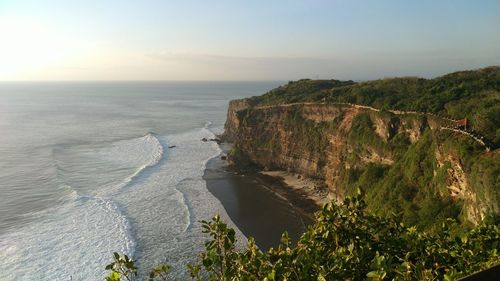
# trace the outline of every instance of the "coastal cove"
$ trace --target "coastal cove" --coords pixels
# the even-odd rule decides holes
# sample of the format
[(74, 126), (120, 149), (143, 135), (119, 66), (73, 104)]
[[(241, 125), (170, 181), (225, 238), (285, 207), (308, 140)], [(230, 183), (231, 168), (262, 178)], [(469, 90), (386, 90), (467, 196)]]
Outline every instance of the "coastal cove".
[(500, 0), (458, 1), (126, 1), (43, 1), (1, 0), (0, 5), (0, 272), (0, 281), (342, 281), (463, 281), (500, 280), (500, 31)]
[(463, 225), (477, 225), (485, 219), (498, 213), (498, 149), (500, 142), (498, 131), (498, 83), (500, 67), (488, 67), (483, 69), (456, 72), (430, 79), (404, 77), (362, 82), (331, 80), (302, 80), (289, 82), (260, 96), (230, 101), (224, 136), (235, 145), (229, 159), (238, 165), (258, 168), (271, 175), (279, 175), (290, 183), (310, 179), (319, 180), (318, 195), (338, 201), (361, 192), (365, 195), (369, 210), (381, 215), (401, 214), (405, 223), (425, 229), (435, 227), (437, 220), (456, 219)]
[[(231, 220), (246, 237), (254, 237), (258, 246), (264, 251), (272, 247), (277, 247), (283, 232), (287, 231), (292, 241), (296, 242), (305, 229), (313, 222), (313, 213), (319, 208), (314, 202), (287, 186), (279, 177), (273, 177), (253, 172), (241, 172), (229, 166), (227, 162), (219, 157), (215, 157), (208, 162), (203, 177), (206, 182), (207, 188), (222, 204)], [(229, 148), (228, 144), (222, 143), (221, 147), (226, 153)]]
[[(329, 271), (364, 279), (372, 262), (385, 250), (389, 258), (415, 253), (408, 261), (415, 265), (429, 259), (429, 249), (435, 249), (434, 241), (443, 241), (436, 259), (442, 261), (442, 249), (468, 249), (460, 259), (469, 261), (474, 255), (475, 268), (458, 267), (462, 274), (471, 273), (498, 262), (498, 227), (487, 223), (497, 220), (498, 139), (492, 137), (495, 127), (478, 126), (494, 119), (495, 103), (479, 103), (488, 114), (481, 118), (456, 116), (444, 117), (434, 113), (374, 109), (371, 105), (328, 101), (339, 97), (336, 81), (301, 80), (278, 87), (259, 97), (253, 95), (264, 92), (277, 82), (148, 82), (9, 84), (0, 85), (0, 121), (0, 131), (6, 132), (0, 140), (0, 183), (4, 196), (0, 198), (0, 264), (1, 280), (99, 280), (106, 274), (104, 265), (114, 258), (115, 262), (126, 255), (137, 265), (138, 280), (145, 280), (151, 268), (167, 263), (173, 280), (186, 280), (193, 271), (187, 264), (198, 264), (207, 274), (217, 269), (212, 266), (221, 257), (228, 262), (228, 274), (251, 274), (258, 281), (270, 276), (302, 271), (294, 280), (310, 280), (310, 276), (323, 276), (323, 264), (332, 267)], [(402, 223), (399, 217), (385, 217), (377, 213), (396, 207), (419, 203), (419, 213), (406, 213), (419, 219)], [(448, 225), (454, 233), (465, 234), (465, 240), (433, 228), (438, 220), (450, 215), (462, 223), (469, 219), (469, 225)], [(340, 271), (331, 264), (329, 253), (347, 257)], [(485, 84), (482, 94), (494, 101), (498, 100), (498, 89)], [(312, 97), (306, 90), (318, 85), (325, 88), (313, 96), (319, 102), (294, 102)], [(490, 79), (499, 73), (495, 67), (476, 73)], [(461, 75), (476, 75), (475, 71), (451, 75), (461, 83)], [(277, 247), (285, 230), (291, 239), (283, 239), (285, 247)], [(450, 271), (439, 267), (432, 274), (440, 276)], [(348, 258), (352, 253), (364, 255), (362, 259)], [(472, 136), (484, 136), (483, 145)], [(470, 102), (486, 98), (470, 96)], [(410, 184), (418, 179), (419, 188), (403, 183)], [(462, 119), (467, 129), (458, 127)], [(392, 199), (394, 204), (387, 206), (387, 199)], [(383, 83), (400, 83), (393, 79)], [(434, 261), (425, 267), (439, 265)], [(319, 211), (317, 207), (329, 202)], [(477, 227), (467, 232), (477, 222)]]

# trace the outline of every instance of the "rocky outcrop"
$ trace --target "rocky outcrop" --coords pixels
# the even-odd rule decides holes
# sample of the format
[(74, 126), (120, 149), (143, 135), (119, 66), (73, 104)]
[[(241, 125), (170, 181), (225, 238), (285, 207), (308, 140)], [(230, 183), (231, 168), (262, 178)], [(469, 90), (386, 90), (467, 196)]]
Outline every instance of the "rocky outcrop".
[[(401, 209), (394, 207), (397, 211), (408, 212), (408, 217), (418, 220), (424, 218), (423, 205), (435, 196), (443, 202), (452, 201), (453, 207), (444, 202), (441, 208), (461, 208), (456, 214), (460, 219), (476, 224), (488, 214), (498, 212), (498, 185), (472, 183), (472, 178), (484, 173), (491, 177), (491, 172), (470, 163), (470, 157), (477, 159), (488, 157), (498, 164), (500, 159), (498, 151), (486, 152), (465, 136), (441, 129), (447, 121), (435, 115), (412, 112), (378, 110), (374, 108), (343, 103), (303, 103), (268, 106), (254, 106), (251, 99), (230, 101), (225, 128), (225, 138), (234, 143), (234, 148), (250, 162), (265, 170), (284, 170), (324, 182), (324, 187), (329, 197), (341, 199), (359, 187), (368, 194), (367, 199), (374, 210), (383, 210), (386, 195), (388, 205), (399, 196), (403, 201)], [(465, 144), (475, 150), (464, 156), (462, 149)], [(393, 189), (401, 189), (398, 196)], [(479, 192), (485, 193), (478, 197)]]
[(238, 113), (250, 108), (251, 104), (249, 99), (242, 99), (240, 100), (233, 100), (229, 102), (229, 104), (226, 121), (225, 128), (224, 137), (228, 139), (236, 139), (242, 121), (242, 117)]

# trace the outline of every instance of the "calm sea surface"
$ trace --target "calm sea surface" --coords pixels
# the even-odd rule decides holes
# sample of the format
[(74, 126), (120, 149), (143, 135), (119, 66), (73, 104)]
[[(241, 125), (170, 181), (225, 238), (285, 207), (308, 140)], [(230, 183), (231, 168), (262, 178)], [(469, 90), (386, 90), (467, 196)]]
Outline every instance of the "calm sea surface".
[(175, 276), (182, 279), (184, 266), (202, 246), (203, 238), (198, 221), (219, 213), (229, 222), (227, 215), (219, 201), (208, 192), (202, 177), (207, 160), (220, 154), (219, 146), (212, 142), (201, 142), (201, 138), (209, 138), (222, 131), (229, 100), (261, 94), (279, 84), (274, 82), (86, 82), (51, 83), (0, 83), (0, 280), (71, 280), (103, 280), (103, 266), (110, 260), (112, 251), (127, 253), (140, 260), (144, 268), (166, 260), (176, 268)]

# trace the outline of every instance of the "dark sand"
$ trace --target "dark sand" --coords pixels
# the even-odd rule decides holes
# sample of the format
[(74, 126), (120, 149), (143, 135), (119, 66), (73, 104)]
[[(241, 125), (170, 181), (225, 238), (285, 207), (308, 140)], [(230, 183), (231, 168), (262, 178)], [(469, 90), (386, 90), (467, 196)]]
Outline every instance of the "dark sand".
[(287, 187), (283, 186), (282, 182), (274, 178), (257, 174), (248, 175), (238, 174), (227, 167), (227, 162), (218, 157), (209, 161), (204, 175), (208, 190), (221, 201), (231, 219), (247, 237), (254, 237), (258, 246), (264, 251), (279, 244), (282, 232), (287, 230), (293, 241), (297, 241), (308, 225), (312, 223), (312, 212), (317, 209), (312, 203), (299, 195), (289, 191)]

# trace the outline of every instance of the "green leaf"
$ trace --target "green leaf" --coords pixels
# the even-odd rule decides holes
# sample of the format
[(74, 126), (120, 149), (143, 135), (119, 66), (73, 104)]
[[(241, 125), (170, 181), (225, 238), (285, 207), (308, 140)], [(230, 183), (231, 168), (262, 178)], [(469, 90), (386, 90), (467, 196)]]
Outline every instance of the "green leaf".
[(110, 272), (110, 274), (107, 279), (111, 281), (120, 281), (120, 276), (121, 278), (120, 274), (114, 271)]
[(275, 280), (275, 271), (273, 270), (270, 272), (269, 272), (267, 276), (268, 280), (272, 281)]
[(210, 267), (213, 263), (212, 259), (206, 258), (208, 259), (203, 259), (203, 260), (202, 262), (205, 267)]

